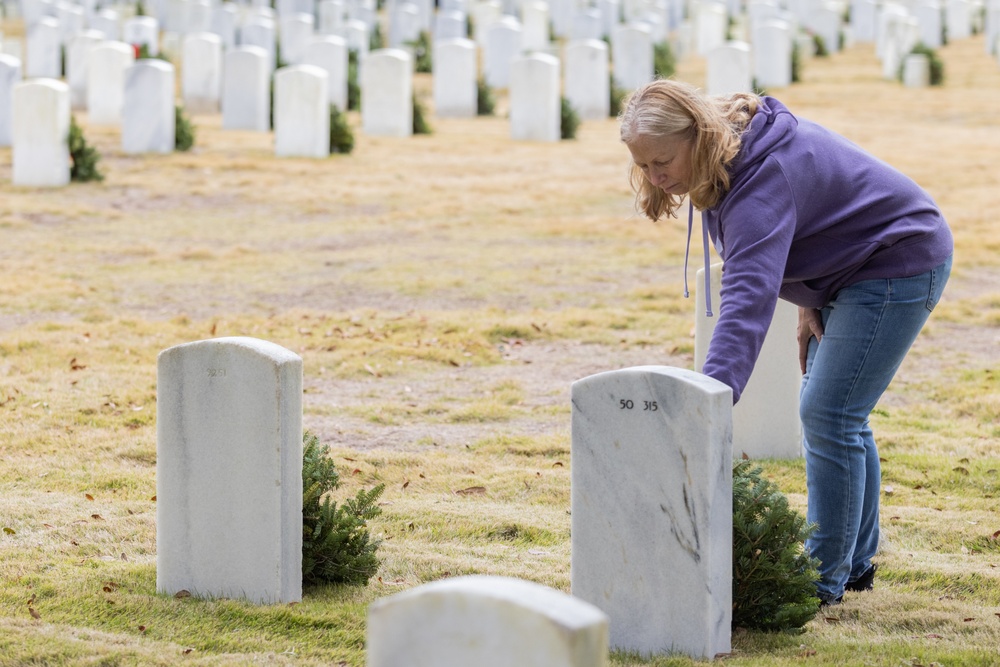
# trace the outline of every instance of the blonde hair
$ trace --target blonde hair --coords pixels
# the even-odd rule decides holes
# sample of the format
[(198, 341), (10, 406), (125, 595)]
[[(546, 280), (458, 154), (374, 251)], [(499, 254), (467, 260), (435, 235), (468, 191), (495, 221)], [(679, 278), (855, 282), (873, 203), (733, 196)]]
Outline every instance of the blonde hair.
[[(729, 189), (730, 183), (727, 168), (739, 152), (742, 133), (749, 124), (760, 103), (759, 96), (742, 93), (727, 96), (709, 97), (690, 84), (668, 79), (658, 79), (636, 90), (627, 100), (619, 117), (621, 140), (628, 145), (640, 136), (675, 137), (692, 140), (691, 181), (688, 195), (696, 208), (703, 209), (714, 207)], [(630, 163), (629, 181), (636, 194), (636, 208), (655, 222), (665, 215), (675, 217), (683, 196), (667, 194), (651, 184), (636, 164)]]

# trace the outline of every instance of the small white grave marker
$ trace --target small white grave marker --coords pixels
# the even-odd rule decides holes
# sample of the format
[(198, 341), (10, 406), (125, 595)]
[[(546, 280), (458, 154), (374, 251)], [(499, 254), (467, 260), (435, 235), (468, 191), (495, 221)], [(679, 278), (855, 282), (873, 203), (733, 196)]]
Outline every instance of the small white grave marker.
[(510, 102), (510, 116), (511, 138), (515, 140), (559, 142), (561, 135), (560, 64), (558, 59), (548, 54), (534, 54), (514, 60), (511, 69)]
[(275, 91), (274, 112), (275, 154), (280, 157), (309, 157), (322, 158), (330, 155), (330, 104), (327, 90), (328, 76), (325, 70), (311, 65), (297, 65), (281, 68), (275, 72), (274, 79)]
[(170, 63), (157, 59), (141, 59), (126, 69), (124, 74), (125, 86), (122, 110), (122, 151), (129, 154), (150, 153), (172, 153), (175, 149), (175, 69)]
[(367, 632), (367, 667), (603, 667), (607, 664), (608, 644), (608, 618), (596, 606), (542, 585), (514, 578), (476, 575), (439, 580), (373, 603), (369, 609)]
[(16, 57), (5, 54), (0, 54), (0, 146), (12, 146), (12, 128), (13, 96), (14, 88), (22, 79), (21, 61)]
[(159, 354), (157, 385), (157, 591), (171, 595), (185, 589), (195, 596), (243, 598), (258, 603), (287, 603), (301, 600), (302, 498), (302, 360), (298, 355), (270, 342), (244, 337), (199, 341), (169, 348)]
[(266, 50), (257, 46), (243, 46), (227, 52), (224, 58), (224, 73), (222, 97), (222, 128), (232, 130), (249, 130), (265, 132), (270, 130), (270, 76), (269, 56)]
[(12, 181), (14, 185), (37, 186), (60, 186), (68, 184), (70, 179), (70, 157), (68, 143), (68, 136), (70, 125), (70, 93), (67, 84), (53, 79), (34, 79), (16, 83), (13, 91), (12, 146)]
[(213, 33), (191, 33), (184, 39), (183, 47), (182, 94), (186, 110), (193, 114), (201, 114), (218, 113), (220, 104), (222, 73), (222, 58), (223, 46), (221, 38)]
[(125, 71), (135, 62), (135, 52), (133, 47), (127, 43), (110, 41), (100, 43), (91, 50), (88, 61), (87, 94), (88, 122), (93, 125), (114, 126), (121, 124), (125, 84)]
[(434, 45), (433, 58), (435, 74), (432, 80), (435, 114), (440, 117), (459, 117), (470, 118), (476, 116), (478, 107), (477, 78), (477, 51), (475, 43), (471, 40), (461, 38), (445, 40), (435, 40)]
[(371, 136), (410, 137), (413, 132), (413, 63), (408, 52), (397, 49), (383, 49), (370, 52), (366, 58), (362, 74), (361, 101), (362, 128), (364, 133)]
[(598, 120), (608, 118), (610, 109), (609, 55), (607, 45), (601, 40), (571, 41), (565, 48), (565, 94), (569, 102), (577, 111), (582, 120)]

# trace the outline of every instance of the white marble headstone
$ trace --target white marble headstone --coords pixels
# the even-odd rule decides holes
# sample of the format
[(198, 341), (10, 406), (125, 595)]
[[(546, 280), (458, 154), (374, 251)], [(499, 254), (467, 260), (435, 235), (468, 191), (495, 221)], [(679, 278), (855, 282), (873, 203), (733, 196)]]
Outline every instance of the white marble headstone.
[(334, 35), (341, 36), (347, 19), (347, 9), (345, 3), (340, 0), (322, 0), (317, 7), (318, 16), (317, 25), (317, 33), (321, 35)]
[(306, 46), (304, 56), (304, 64), (312, 65), (323, 69), (328, 74), (327, 88), (329, 103), (335, 106), (342, 111), (347, 111), (348, 103), (348, 80), (349, 54), (346, 41), (341, 36), (327, 35), (314, 38)]
[[(799, 411), (799, 399), (802, 377), (799, 365), (797, 335), (798, 308), (790, 303), (779, 300), (753, 372), (737, 404), (733, 409), (733, 457), (793, 459), (803, 455), (803, 437)], [(706, 359), (710, 342), (717, 321), (721, 295), (722, 263), (715, 263), (711, 268), (712, 305), (716, 315), (710, 318), (706, 316), (706, 302), (704, 290), (704, 269), (698, 269), (695, 284), (695, 370), (700, 372)]]
[(755, 25), (753, 36), (752, 58), (753, 62), (753, 77), (759, 87), (765, 89), (786, 87), (792, 84), (792, 27), (784, 21), (769, 19)]
[(546, 51), (550, 46), (550, 13), (548, 3), (540, 0), (525, 1), (521, 6), (521, 19), (523, 31), (522, 36), (522, 45), (525, 52), (538, 51)]
[(926, 46), (932, 49), (939, 49), (942, 45), (942, 11), (940, 3), (935, 0), (926, 0), (916, 5), (912, 10), (918, 22), (920, 34), (920, 41)]
[(747, 93), (752, 92), (751, 60), (750, 45), (744, 42), (731, 41), (716, 47), (708, 52), (706, 60), (706, 92), (710, 95), (725, 95), (735, 93)]
[(90, 28), (98, 31), (102, 33), (105, 40), (112, 41), (116, 41), (120, 39), (121, 35), (121, 25), (119, 12), (113, 9), (104, 8), (100, 10), (90, 18)]
[(275, 69), (277, 61), (276, 30), (274, 22), (267, 18), (258, 16), (249, 21), (240, 29), (240, 46), (254, 46), (262, 48), (267, 54), (268, 73)]
[(275, 154), (280, 157), (310, 157), (319, 158), (328, 157), (330, 150), (330, 104), (327, 90), (328, 76), (324, 69), (311, 65), (297, 65), (281, 68), (274, 73), (274, 118)]
[(723, 44), (726, 40), (728, 21), (727, 10), (725, 4), (714, 2), (707, 2), (699, 6), (697, 16), (697, 28), (696, 47), (699, 55), (706, 56), (714, 49)]
[(209, 31), (219, 36), (226, 51), (235, 47), (237, 42), (237, 29), (239, 18), (239, 6), (233, 2), (224, 2), (213, 8), (212, 11)]
[(605, 667), (608, 659), (608, 620), (606, 615), (593, 605), (537, 583), (506, 577), (472, 575), (439, 580), (377, 601), (369, 607), (367, 631), (367, 667)]
[(419, 38), (420, 30), (420, 11), (417, 5), (411, 2), (397, 2), (391, 13), (389, 23), (389, 44), (391, 48), (403, 48), (408, 44), (415, 42)]
[(5, 54), (0, 54), (0, 146), (12, 146), (12, 138), (13, 95), (15, 86), (22, 80), (21, 60), (13, 56)]
[(548, 54), (534, 54), (516, 59), (512, 64), (509, 99), (510, 103), (510, 116), (511, 138), (515, 140), (557, 142), (561, 139), (561, 113), (560, 64), (558, 59)]
[(218, 113), (220, 106), (222, 74), (222, 64), (223, 42), (217, 34), (207, 33), (192, 33), (184, 38), (183, 46), (182, 93), (185, 109), (192, 114), (211, 114)]
[(199, 341), (173, 347), (159, 353), (157, 381), (157, 591), (171, 595), (185, 589), (194, 596), (243, 598), (256, 603), (287, 603), (301, 600), (302, 498), (302, 358), (277, 344), (246, 336)]
[(307, 14), (297, 13), (280, 18), (280, 52), (281, 58), (286, 65), (298, 65), (304, 62), (305, 47), (315, 34), (314, 17)]
[(122, 28), (122, 41), (135, 46), (146, 45), (150, 56), (155, 56), (159, 54), (159, 33), (160, 29), (159, 22), (154, 18), (147, 16), (136, 16), (125, 21)]
[(435, 115), (442, 117), (454, 117), (471, 118), (477, 116), (478, 106), (477, 75), (477, 49), (473, 40), (463, 39), (451, 39), (434, 41), (433, 60), (435, 64), (435, 74), (432, 80)]
[(632, 25), (620, 25), (613, 31), (611, 40), (613, 76), (618, 86), (629, 91), (637, 89), (653, 80), (654, 74), (654, 48), (650, 31), (646, 26)]
[(29, 29), (27, 35), (27, 49), (25, 66), (25, 78), (61, 78), (62, 74), (61, 59), (61, 33), (58, 21), (54, 18), (45, 15), (37, 21), (34, 26)]
[(413, 66), (411, 56), (405, 51), (394, 49), (382, 49), (368, 53), (361, 77), (361, 103), (362, 129), (365, 134), (372, 136), (385, 136), (408, 137), (413, 134)]
[(596, 374), (572, 384), (571, 575), (573, 595), (594, 604), (610, 616), (610, 647), (646, 654), (680, 653), (707, 660), (730, 651), (732, 590), (732, 393), (728, 386), (693, 371), (661, 366), (643, 366)]
[(175, 149), (175, 125), (176, 121), (174, 93), (175, 87), (175, 70), (172, 64), (159, 59), (140, 59), (125, 70), (124, 79), (125, 83), (122, 110), (122, 129), (121, 136), (123, 152), (130, 154), (153, 153), (172, 153)]
[(463, 39), (467, 38), (468, 32), (467, 16), (461, 12), (451, 11), (439, 11), (435, 17), (434, 38), (435, 42), (454, 39)]
[(599, 120), (608, 118), (610, 110), (609, 56), (606, 44), (601, 40), (584, 40), (569, 42), (565, 48), (565, 95), (582, 120)]
[(104, 41), (103, 33), (91, 30), (85, 30), (75, 35), (71, 40), (66, 48), (66, 80), (70, 88), (72, 109), (86, 109), (87, 97), (87, 88), (90, 53), (97, 45)]
[(249, 130), (265, 132), (270, 130), (270, 83), (271, 79), (268, 53), (262, 48), (255, 46), (242, 46), (227, 52), (224, 58), (224, 73), (221, 104), (222, 108), (222, 128), (232, 130)]
[(503, 17), (495, 22), (487, 31), (485, 45), (483, 52), (483, 73), (486, 84), (492, 88), (507, 89), (510, 84), (512, 62), (521, 54), (522, 29), (519, 22), (512, 17)]
[(125, 71), (135, 62), (135, 52), (132, 46), (123, 42), (107, 41), (97, 45), (90, 52), (88, 60), (87, 97), (88, 123), (94, 125), (119, 125), (121, 122), (125, 83)]
[(930, 85), (930, 62), (929, 57), (925, 54), (910, 54), (903, 60), (903, 83), (906, 88), (922, 88)]
[(70, 157), (68, 145), (71, 112), (69, 87), (61, 81), (41, 78), (19, 82), (15, 85), (13, 93), (12, 128), (12, 181), (14, 185), (33, 186), (61, 186), (70, 182)]

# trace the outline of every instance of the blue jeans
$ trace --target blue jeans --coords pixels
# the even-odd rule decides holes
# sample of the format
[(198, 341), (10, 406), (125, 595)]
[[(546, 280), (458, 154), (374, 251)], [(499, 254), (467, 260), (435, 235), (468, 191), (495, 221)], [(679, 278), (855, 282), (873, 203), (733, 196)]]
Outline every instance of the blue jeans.
[(841, 289), (821, 312), (825, 331), (821, 342), (810, 339), (806, 370), (801, 387), (800, 412), (804, 437), (808, 498), (807, 519), (818, 527), (805, 546), (820, 562), (821, 580), (816, 584), (819, 598), (830, 602), (842, 596), (846, 584), (857, 579), (868, 570), (879, 545), (879, 499), (881, 478), (879, 456), (868, 418), (939, 299), (950, 274), (952, 258), (922, 275), (898, 279), (866, 280)]

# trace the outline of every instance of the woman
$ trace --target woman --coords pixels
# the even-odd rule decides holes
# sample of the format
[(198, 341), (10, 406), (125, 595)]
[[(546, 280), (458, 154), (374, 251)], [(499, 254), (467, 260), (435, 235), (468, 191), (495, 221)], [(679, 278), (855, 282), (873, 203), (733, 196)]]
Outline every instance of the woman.
[(871, 561), (878, 547), (879, 457), (868, 419), (940, 296), (950, 272), (953, 244), (950, 230), (933, 200), (912, 180), (831, 131), (794, 115), (776, 99), (745, 94), (710, 99), (688, 84), (658, 79), (633, 93), (620, 117), (622, 139), (632, 155), (631, 179), (638, 209), (654, 221), (677, 213), (683, 195), (689, 195), (689, 244), (694, 207), (701, 210), (706, 249), (709, 234), (724, 263), (718, 319), (702, 372), (731, 386), (735, 404), (750, 376), (779, 297), (799, 306), (799, 357), (803, 374), (800, 408), (804, 437), (808, 495), (807, 519), (818, 527), (806, 546), (821, 563), (817, 589), (821, 604), (839, 604), (845, 590), (871, 590), (876, 566)]

